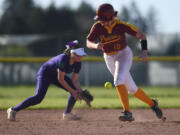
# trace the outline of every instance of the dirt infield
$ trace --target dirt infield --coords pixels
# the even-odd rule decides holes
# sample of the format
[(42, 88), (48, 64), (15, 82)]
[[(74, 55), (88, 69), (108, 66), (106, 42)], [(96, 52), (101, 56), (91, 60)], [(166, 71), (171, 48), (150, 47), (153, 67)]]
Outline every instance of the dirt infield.
[(17, 113), (16, 122), (11, 122), (6, 119), (7, 116), (6, 111), (0, 111), (0, 135), (122, 135), (172, 135), (170, 134), (176, 135), (180, 135), (180, 109), (164, 109), (164, 114), (168, 119), (164, 122), (163, 122), (155, 117), (154, 113), (149, 109), (138, 109), (132, 110), (133, 114), (136, 120), (132, 122), (122, 122), (118, 120), (118, 116), (120, 115), (122, 110), (118, 110), (114, 109), (113, 110), (107, 109), (94, 110), (84, 109), (76, 109), (72, 112), (80, 116), (81, 116), (81, 120), (77, 121), (63, 121), (61, 117), (62, 117), (63, 110), (25, 110)]

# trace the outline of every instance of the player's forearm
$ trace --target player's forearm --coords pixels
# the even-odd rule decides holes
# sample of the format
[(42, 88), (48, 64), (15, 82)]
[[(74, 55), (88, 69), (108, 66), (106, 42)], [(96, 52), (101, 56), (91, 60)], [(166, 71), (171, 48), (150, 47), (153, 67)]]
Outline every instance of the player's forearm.
[(72, 94), (72, 91), (74, 91), (67, 83), (64, 79), (65, 76), (65, 72), (61, 72), (60, 69), (57, 69), (57, 74), (58, 72), (57, 76), (59, 83), (67, 90)]
[(86, 44), (87, 47), (91, 49), (97, 49), (98, 44), (92, 42), (87, 39)]
[(136, 37), (141, 40), (146, 40), (146, 36), (142, 33), (141, 32), (137, 32)]
[(78, 80), (72, 80), (73, 85), (74, 85), (77, 90), (82, 91), (80, 84)]
[(147, 53), (147, 41), (146, 37), (143, 33), (139, 32), (137, 32), (136, 36), (139, 40), (140, 38), (141, 46), (143, 53)]
[(59, 79), (60, 84), (67, 90), (68, 90), (72, 95), (73, 91), (76, 91), (72, 89), (67, 83), (64, 79)]

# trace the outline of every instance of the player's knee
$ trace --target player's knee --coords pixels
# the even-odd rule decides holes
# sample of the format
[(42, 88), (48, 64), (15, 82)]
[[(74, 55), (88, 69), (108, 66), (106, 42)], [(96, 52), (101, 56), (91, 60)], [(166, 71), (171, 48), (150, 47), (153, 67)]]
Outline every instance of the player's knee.
[(128, 92), (134, 95), (137, 91), (137, 89), (133, 88), (129, 89), (128, 88)]
[(114, 85), (117, 86), (124, 84), (125, 84), (125, 81), (122, 79), (118, 79), (114, 80)]
[(136, 93), (138, 89), (137, 86), (130, 83), (126, 83), (127, 89), (129, 93), (134, 94)]
[(37, 95), (35, 96), (34, 97), (34, 104), (40, 104), (42, 101), (44, 97), (42, 96)]

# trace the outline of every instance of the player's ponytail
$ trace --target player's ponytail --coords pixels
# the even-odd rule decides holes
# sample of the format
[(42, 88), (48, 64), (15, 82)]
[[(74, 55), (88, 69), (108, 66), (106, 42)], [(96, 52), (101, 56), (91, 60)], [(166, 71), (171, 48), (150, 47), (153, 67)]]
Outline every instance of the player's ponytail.
[(80, 43), (76, 40), (72, 41), (67, 43), (69, 44), (66, 45), (66, 49), (64, 50), (64, 54), (68, 55), (69, 56), (71, 55), (70, 51), (73, 49), (81, 48), (80, 47), (78, 43)]

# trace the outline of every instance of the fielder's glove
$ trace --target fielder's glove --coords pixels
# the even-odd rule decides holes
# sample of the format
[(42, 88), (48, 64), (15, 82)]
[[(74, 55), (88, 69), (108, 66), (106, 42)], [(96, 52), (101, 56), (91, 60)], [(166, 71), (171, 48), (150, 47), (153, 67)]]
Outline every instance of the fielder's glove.
[(84, 91), (80, 92), (79, 98), (80, 100), (84, 100), (89, 107), (91, 107), (91, 104), (89, 104), (93, 101), (93, 97), (88, 90), (82, 90)]

